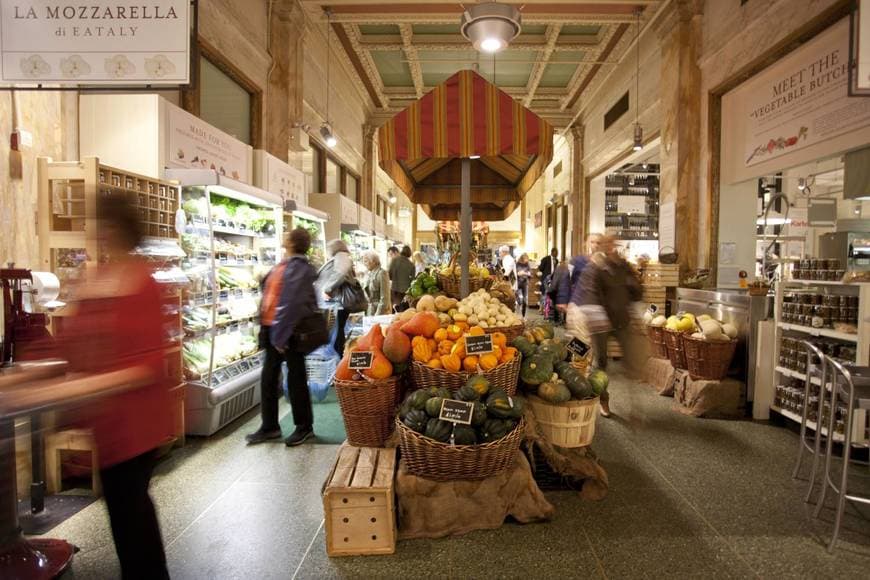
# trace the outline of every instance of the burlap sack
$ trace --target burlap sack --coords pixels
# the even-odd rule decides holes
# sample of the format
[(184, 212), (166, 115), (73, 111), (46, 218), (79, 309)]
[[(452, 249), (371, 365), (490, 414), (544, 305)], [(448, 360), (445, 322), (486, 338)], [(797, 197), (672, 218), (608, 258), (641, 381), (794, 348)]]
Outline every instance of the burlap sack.
[(529, 406), (524, 416), (526, 429), (525, 436), (525, 443), (531, 453), (542, 453), (550, 467), (555, 473), (575, 481), (582, 482), (582, 487), (579, 493), (581, 498), (595, 501), (603, 499), (607, 495), (608, 485), (608, 479), (606, 471), (600, 465), (590, 447), (568, 448), (556, 447), (544, 438), (538, 427), (534, 414)]
[(727, 378), (720, 381), (693, 380), (683, 371), (683, 376), (677, 381), (674, 396), (675, 404), (674, 409), (682, 414), (696, 417), (719, 418), (738, 418), (743, 416), (745, 401), (745, 384), (739, 381)]
[(546, 499), (535, 482), (528, 461), (519, 450), (513, 467), (499, 475), (484, 480), (434, 481), (425, 479), (409, 473), (403, 461), (399, 462), (396, 481), (396, 492), (398, 504), (399, 539), (436, 538), (462, 534), (481, 529), (494, 529), (500, 527), (509, 515), (521, 524), (546, 520), (553, 516), (555, 509)]
[(673, 396), (676, 374), (675, 370), (668, 359), (651, 358), (646, 361), (644, 380), (654, 388), (659, 395), (666, 396)]

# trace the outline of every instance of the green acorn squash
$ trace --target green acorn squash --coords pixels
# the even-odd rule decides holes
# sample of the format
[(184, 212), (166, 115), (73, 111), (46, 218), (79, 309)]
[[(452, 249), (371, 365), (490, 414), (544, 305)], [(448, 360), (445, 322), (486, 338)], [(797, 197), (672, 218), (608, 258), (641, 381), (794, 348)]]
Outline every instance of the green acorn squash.
[(481, 429), (482, 442), (491, 442), (496, 441), (506, 436), (512, 431), (511, 426), (512, 422), (490, 417), (484, 424)]
[(413, 409), (424, 410), (426, 403), (431, 397), (430, 393), (425, 389), (421, 389), (413, 392), (407, 397), (410, 402), (410, 404)]
[(551, 357), (536, 354), (532, 356), (524, 359), (521, 366), (520, 375), (521, 379), (527, 384), (532, 385), (538, 385), (550, 379), (553, 372), (553, 362)]
[(514, 339), (511, 344), (515, 348), (521, 353), (524, 358), (530, 357), (535, 353), (536, 349), (535, 344), (526, 337), (521, 335)]
[(425, 410), (429, 417), (437, 418), (439, 416), (442, 405), (444, 399), (441, 397), (432, 397), (427, 401), (425, 406)]
[(404, 425), (418, 433), (423, 434), (427, 428), (427, 424), (430, 418), (424, 410), (416, 409), (411, 409), (406, 415), (403, 421)]
[(477, 391), (472, 385), (466, 384), (458, 390), (454, 396), (454, 398), (458, 400), (471, 402), (472, 401), (476, 401), (480, 399), (480, 395)]
[(490, 382), (483, 374), (470, 376), (465, 385), (466, 387), (470, 387), (477, 393), (479, 398), (485, 397), (490, 392)]
[(563, 381), (548, 381), (538, 386), (537, 395), (546, 402), (557, 404), (565, 402), (571, 399), (572, 394), (571, 392)]
[(453, 441), (455, 445), (473, 445), (477, 444), (477, 432), (471, 427), (458, 424), (454, 426), (453, 435)]
[(453, 429), (453, 425), (452, 423), (434, 418), (429, 418), (425, 428), (424, 436), (439, 442), (445, 443), (449, 442)]
[(484, 423), (488, 417), (487, 408), (483, 402), (477, 401), (474, 404), (474, 408), (472, 413), (471, 426), (475, 427), (479, 427), (484, 424)]
[(607, 388), (609, 384), (609, 379), (606, 373), (601, 370), (595, 370), (589, 375), (588, 381), (591, 386), (592, 392), (594, 396), (600, 396)]

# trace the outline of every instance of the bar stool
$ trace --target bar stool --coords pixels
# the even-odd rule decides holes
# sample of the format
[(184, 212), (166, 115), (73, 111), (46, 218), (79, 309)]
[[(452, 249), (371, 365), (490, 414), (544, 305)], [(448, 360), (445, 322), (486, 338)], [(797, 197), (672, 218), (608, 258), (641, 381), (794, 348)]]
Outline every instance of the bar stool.
[(821, 420), (823, 412), (826, 389), (820, 386), (818, 399), (816, 428), (813, 436), (812, 445), (806, 435), (808, 430), (807, 424), (809, 415), (811, 393), (813, 384), (813, 378), (820, 378), (819, 385), (825, 385), (827, 374), (824, 354), (816, 345), (808, 341), (801, 341), (806, 351), (807, 359), (803, 406), (801, 415), (799, 448), (796, 464), (792, 475), (793, 479), (797, 478), (802, 465), (803, 458), (806, 450), (811, 454), (813, 459), (808, 488), (805, 501), (809, 502), (814, 488), (821, 455)]
[[(849, 494), (847, 488), (852, 440), (853, 422), (856, 410), (870, 410), (870, 367), (849, 367), (848, 369), (832, 358), (825, 356), (826, 363), (830, 367), (832, 391), (831, 410), (827, 428), (828, 434), (821, 494), (814, 515), (818, 517), (824, 505), (827, 490), (829, 486), (836, 494), (835, 521), (831, 539), (827, 551), (832, 552), (839, 533), (846, 500), (870, 505), (870, 496)], [(842, 400), (846, 403), (846, 415), (844, 421), (843, 463), (839, 486), (831, 478), (831, 467), (837, 403)]]

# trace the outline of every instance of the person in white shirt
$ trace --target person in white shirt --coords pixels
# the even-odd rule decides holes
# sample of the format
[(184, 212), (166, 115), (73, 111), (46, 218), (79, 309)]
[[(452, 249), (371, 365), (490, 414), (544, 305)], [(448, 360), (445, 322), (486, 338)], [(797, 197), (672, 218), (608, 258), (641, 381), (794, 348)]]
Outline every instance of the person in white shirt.
[(501, 264), (505, 279), (509, 281), (514, 289), (516, 291), (517, 282), (516, 263), (514, 258), (510, 253), (510, 248), (506, 245), (504, 245), (499, 248), (499, 255), (501, 259)]

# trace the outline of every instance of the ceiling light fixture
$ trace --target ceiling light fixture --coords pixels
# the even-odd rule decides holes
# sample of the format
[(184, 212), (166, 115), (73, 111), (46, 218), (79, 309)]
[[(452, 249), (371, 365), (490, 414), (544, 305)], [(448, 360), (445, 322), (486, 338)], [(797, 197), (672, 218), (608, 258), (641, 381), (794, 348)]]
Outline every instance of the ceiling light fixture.
[(320, 132), (325, 144), (330, 148), (334, 148), (337, 144), (337, 140), (333, 132), (330, 122), (330, 94), (331, 90), (330, 83), (331, 40), (331, 10), (327, 9), (325, 11), (327, 18), (327, 56), (326, 79), (326, 117), (324, 122), (321, 127)]
[(494, 2), (487, 2), (471, 6), (463, 12), (461, 20), (461, 34), (471, 42), (476, 50), (491, 53), (499, 52), (505, 49), (519, 34), (521, 30), (521, 13), (515, 6)]
[(480, 159), (480, 155), (472, 155), (468, 157), (470, 158), (469, 159), (475, 160), (476, 159)]
[(636, 10), (636, 36), (635, 40), (636, 48), (636, 77), (635, 106), (636, 118), (634, 126), (633, 145), (632, 149), (635, 151), (641, 151), (643, 147), (643, 129), (639, 122), (639, 44), (640, 22), (640, 10)]
[(395, 192), (390, 191), (389, 194), (388, 200), (389, 204), (393, 205), (397, 202), (397, 198), (394, 193)]

